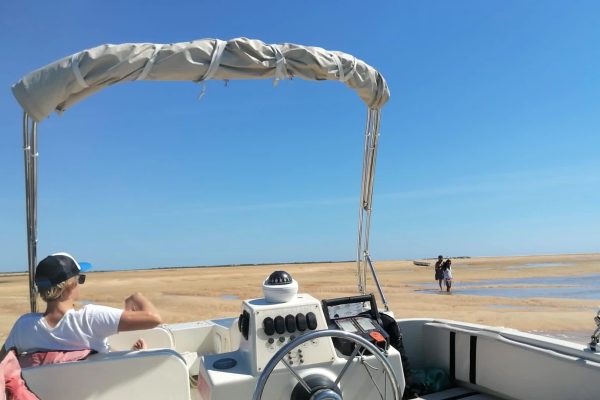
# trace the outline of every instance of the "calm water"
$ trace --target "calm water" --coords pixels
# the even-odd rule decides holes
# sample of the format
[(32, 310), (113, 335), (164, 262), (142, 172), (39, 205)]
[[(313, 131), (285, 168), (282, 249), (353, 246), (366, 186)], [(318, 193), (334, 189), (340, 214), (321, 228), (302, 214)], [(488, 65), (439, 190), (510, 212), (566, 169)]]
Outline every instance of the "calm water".
[(553, 332), (533, 330), (529, 332), (532, 333), (564, 340), (586, 345), (590, 343), (591, 336), (592, 330), (586, 331), (571, 331)]
[(534, 268), (555, 267), (563, 267), (575, 265), (570, 263), (554, 262), (547, 262), (545, 263), (530, 263), (521, 265), (517, 265), (509, 266), (508, 269), (515, 269)]
[[(453, 294), (459, 294), (518, 298), (531, 298), (536, 297), (559, 298), (594, 299), (600, 299), (600, 274), (593, 275), (566, 277), (540, 277), (513, 279), (500, 279), (487, 282), (484, 281), (463, 283), (455, 281), (452, 288)], [(430, 289), (418, 290), (422, 292), (438, 293), (437, 284), (427, 284), (426, 287), (435, 289)]]

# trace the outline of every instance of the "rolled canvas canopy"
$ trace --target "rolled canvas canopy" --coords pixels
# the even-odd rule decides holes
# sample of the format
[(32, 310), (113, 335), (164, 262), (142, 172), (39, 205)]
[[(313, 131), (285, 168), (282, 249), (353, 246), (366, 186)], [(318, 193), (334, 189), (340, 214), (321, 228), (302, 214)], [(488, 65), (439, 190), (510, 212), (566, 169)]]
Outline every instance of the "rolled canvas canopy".
[(207, 39), (171, 44), (131, 43), (115, 45), (103, 45), (68, 56), (26, 75), (12, 87), (13, 94), (30, 117), (39, 122), (50, 115), (53, 111), (62, 112), (81, 100), (110, 85), (120, 82), (139, 80), (185, 81), (199, 82), (209, 80), (258, 79), (272, 78), (279, 80), (297, 77), (309, 80), (339, 80), (354, 90), (370, 109), (380, 109), (389, 99), (389, 90), (383, 76), (368, 64), (346, 53), (326, 50), (322, 48), (292, 44), (266, 44), (258, 40), (239, 38), (226, 42), (216, 39)]

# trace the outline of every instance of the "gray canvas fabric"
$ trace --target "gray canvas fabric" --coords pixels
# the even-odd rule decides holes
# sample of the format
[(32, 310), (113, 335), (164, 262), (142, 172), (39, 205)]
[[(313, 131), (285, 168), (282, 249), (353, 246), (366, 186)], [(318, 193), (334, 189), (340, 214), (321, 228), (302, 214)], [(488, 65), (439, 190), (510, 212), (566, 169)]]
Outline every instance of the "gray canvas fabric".
[(108, 86), (120, 82), (139, 80), (190, 81), (276, 78), (274, 79), (300, 78), (310, 80), (340, 80), (355, 91), (369, 108), (381, 108), (389, 99), (389, 90), (383, 76), (376, 70), (364, 62), (346, 53), (314, 47), (291, 44), (268, 45), (258, 40), (238, 38), (226, 42), (215, 39), (207, 39), (164, 45), (146, 43), (136, 44), (103, 45), (74, 54), (32, 72), (13, 85), (12, 91), (24, 110), (35, 120), (39, 122), (55, 111), (61, 112), (83, 99)]

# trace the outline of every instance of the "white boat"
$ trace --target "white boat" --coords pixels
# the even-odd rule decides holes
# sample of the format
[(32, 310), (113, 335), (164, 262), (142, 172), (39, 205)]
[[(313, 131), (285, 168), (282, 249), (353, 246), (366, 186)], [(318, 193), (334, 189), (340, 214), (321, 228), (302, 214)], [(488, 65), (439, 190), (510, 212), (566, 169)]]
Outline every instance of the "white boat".
[[(226, 42), (214, 39), (164, 45), (148, 44), (106, 45), (76, 53), (26, 75), (13, 86), (13, 93), (24, 110), (23, 125), (31, 310), (37, 308), (33, 278), (36, 263), (37, 227), (37, 125), (53, 111), (63, 112), (73, 104), (112, 84), (135, 80), (284, 79), (292, 77), (316, 80), (339, 80), (356, 91), (367, 107), (357, 252), (358, 288), (355, 298), (319, 299), (304, 293), (296, 293), (296, 282), (284, 272), (275, 272), (264, 282), (264, 298), (242, 300), (238, 317), (164, 325), (153, 329), (119, 334), (110, 338), (112, 353), (91, 355), (86, 360), (24, 369), (23, 374), (30, 388), (44, 400), (121, 399), (200, 399), (204, 400), (261, 399), (337, 399), (354, 400), (416, 398), (435, 400), (445, 399), (596, 400), (600, 398), (600, 355), (596, 350), (600, 328), (594, 333), (590, 347), (514, 330), (432, 318), (402, 319), (402, 309), (391, 312), (369, 255), (369, 227), (379, 129), (380, 111), (390, 95), (383, 75), (364, 62), (345, 53), (291, 44), (272, 45), (242, 38)], [(138, 337), (144, 338), (150, 349), (141, 351), (127, 351)], [(375, 290), (380, 306), (368, 289), (368, 281)]]

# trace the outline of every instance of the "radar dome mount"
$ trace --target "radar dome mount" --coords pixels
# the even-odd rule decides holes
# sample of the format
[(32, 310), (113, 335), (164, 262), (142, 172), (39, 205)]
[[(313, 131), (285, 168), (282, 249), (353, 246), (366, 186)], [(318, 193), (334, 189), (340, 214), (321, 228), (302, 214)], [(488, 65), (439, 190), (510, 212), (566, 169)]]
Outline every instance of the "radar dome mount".
[(280, 303), (287, 302), (296, 297), (298, 290), (298, 285), (297, 281), (293, 279), (291, 275), (285, 271), (277, 270), (270, 274), (263, 283), (263, 292), (266, 301), (270, 303)]

